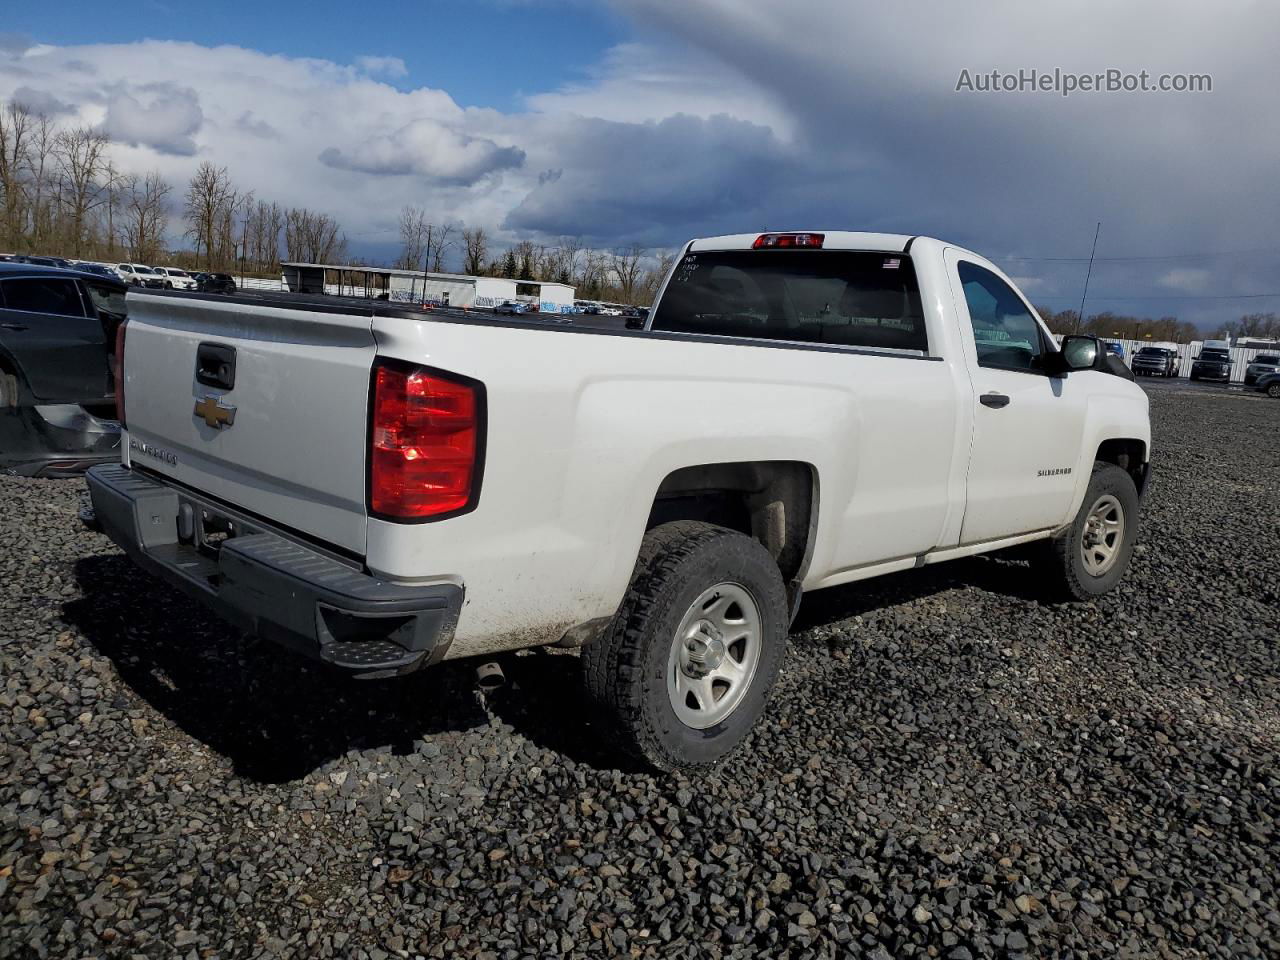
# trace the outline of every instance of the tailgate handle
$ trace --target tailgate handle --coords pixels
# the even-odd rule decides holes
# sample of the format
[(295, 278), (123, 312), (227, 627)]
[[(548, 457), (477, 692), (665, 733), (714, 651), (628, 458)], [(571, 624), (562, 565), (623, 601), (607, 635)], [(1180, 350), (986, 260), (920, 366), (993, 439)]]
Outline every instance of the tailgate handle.
[(234, 347), (212, 343), (200, 343), (197, 352), (196, 379), (199, 384), (229, 390), (235, 386), (236, 352)]

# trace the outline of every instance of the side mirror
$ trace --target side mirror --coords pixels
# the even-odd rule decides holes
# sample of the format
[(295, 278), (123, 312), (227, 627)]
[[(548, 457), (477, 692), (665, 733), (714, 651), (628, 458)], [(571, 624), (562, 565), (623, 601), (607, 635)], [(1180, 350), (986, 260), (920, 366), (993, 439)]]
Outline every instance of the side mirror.
[(1062, 376), (1071, 371), (1095, 369), (1103, 353), (1101, 343), (1096, 338), (1088, 336), (1068, 336), (1063, 339), (1060, 351), (1045, 356), (1045, 369), (1052, 376)]
[(1093, 337), (1083, 336), (1069, 336), (1064, 338), (1061, 350), (1068, 370), (1084, 370), (1094, 368), (1102, 355), (1103, 351), (1100, 341)]

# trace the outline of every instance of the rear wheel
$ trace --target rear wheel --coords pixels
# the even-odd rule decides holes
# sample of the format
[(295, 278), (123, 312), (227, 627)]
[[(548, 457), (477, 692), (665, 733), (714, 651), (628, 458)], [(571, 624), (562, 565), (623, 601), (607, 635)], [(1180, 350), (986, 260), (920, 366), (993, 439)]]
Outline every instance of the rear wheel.
[(788, 610), (782, 578), (774, 559), (758, 542), (737, 532), (701, 522), (683, 521), (661, 525), (646, 535), (627, 595), (609, 628), (583, 651), (584, 679), (589, 696), (603, 712), (624, 749), (655, 768), (668, 771), (708, 765), (720, 760), (739, 744), (763, 712), (785, 651)]
[(1043, 545), (1037, 566), (1045, 573), (1051, 594), (1061, 598), (1087, 600), (1107, 593), (1118, 584), (1129, 564), (1138, 529), (1139, 501), (1134, 481), (1126, 471), (1110, 463), (1096, 463), (1080, 509), (1070, 526)]

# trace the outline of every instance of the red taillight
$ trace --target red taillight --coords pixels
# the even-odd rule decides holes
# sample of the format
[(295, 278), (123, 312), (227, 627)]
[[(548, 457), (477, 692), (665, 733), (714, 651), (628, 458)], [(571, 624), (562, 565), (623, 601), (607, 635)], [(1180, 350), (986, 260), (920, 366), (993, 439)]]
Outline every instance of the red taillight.
[(473, 507), (478, 487), (478, 466), (483, 402), (480, 385), (456, 380), (427, 369), (398, 365), (379, 365), (374, 372), (370, 450), (370, 512), (392, 519), (414, 520), (458, 512)]
[(753, 249), (798, 248), (822, 248), (825, 238), (825, 234), (819, 233), (772, 233), (759, 235), (753, 244)]
[(117, 328), (115, 336), (114, 363), (114, 384), (117, 419), (123, 429), (126, 425), (125, 414), (125, 387), (124, 368), (125, 342), (127, 321), (122, 321)]

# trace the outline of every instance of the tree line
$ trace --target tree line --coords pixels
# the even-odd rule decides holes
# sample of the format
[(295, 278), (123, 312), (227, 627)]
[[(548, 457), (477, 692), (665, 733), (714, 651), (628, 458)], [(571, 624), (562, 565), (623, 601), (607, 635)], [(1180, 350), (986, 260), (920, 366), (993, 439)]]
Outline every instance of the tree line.
[(525, 239), (503, 250), (494, 249), (486, 228), (433, 223), (425, 209), (408, 204), (402, 209), (399, 222), (400, 251), (394, 266), (403, 269), (441, 272), (454, 250), (460, 259), (462, 271), (465, 275), (503, 277), (517, 280), (555, 282), (574, 286), (577, 297), (641, 305), (651, 303), (675, 256), (667, 250), (651, 252), (637, 244), (606, 250), (590, 248), (577, 238), (564, 236), (550, 245)]
[(1037, 311), (1053, 333), (1061, 335), (1084, 334), (1106, 339), (1120, 339), (1177, 342), (1189, 342), (1202, 336), (1193, 323), (1179, 320), (1176, 316), (1166, 316), (1154, 318), (1118, 314), (1108, 311), (1087, 315), (1081, 323), (1079, 311), (1072, 309), (1055, 311), (1051, 308), (1037, 306)]
[(1155, 318), (1116, 314), (1108, 311), (1087, 315), (1083, 323), (1079, 322), (1079, 311), (1070, 309), (1059, 311), (1044, 307), (1036, 307), (1039, 313), (1054, 334), (1085, 334), (1099, 337), (1186, 343), (1206, 338), (1224, 339), (1238, 337), (1251, 337), (1263, 339), (1280, 339), (1280, 315), (1274, 312), (1245, 314), (1235, 320), (1225, 321), (1213, 328), (1211, 333), (1205, 334), (1193, 324), (1173, 316)]
[[(50, 254), (85, 260), (178, 263), (193, 269), (263, 273), (278, 276), (282, 248), (285, 259), (321, 262), (346, 257), (346, 239), (338, 222), (328, 215), (304, 208), (288, 208), (261, 199), (234, 184), (226, 168), (204, 161), (187, 184), (178, 207), (173, 187), (158, 170), (142, 174), (120, 172), (111, 154), (112, 141), (104, 131), (88, 126), (59, 127), (46, 115), (13, 101), (0, 105), (0, 249), (6, 252)], [(192, 244), (191, 251), (171, 251), (165, 247), (174, 213), (180, 216), (185, 236)]]

